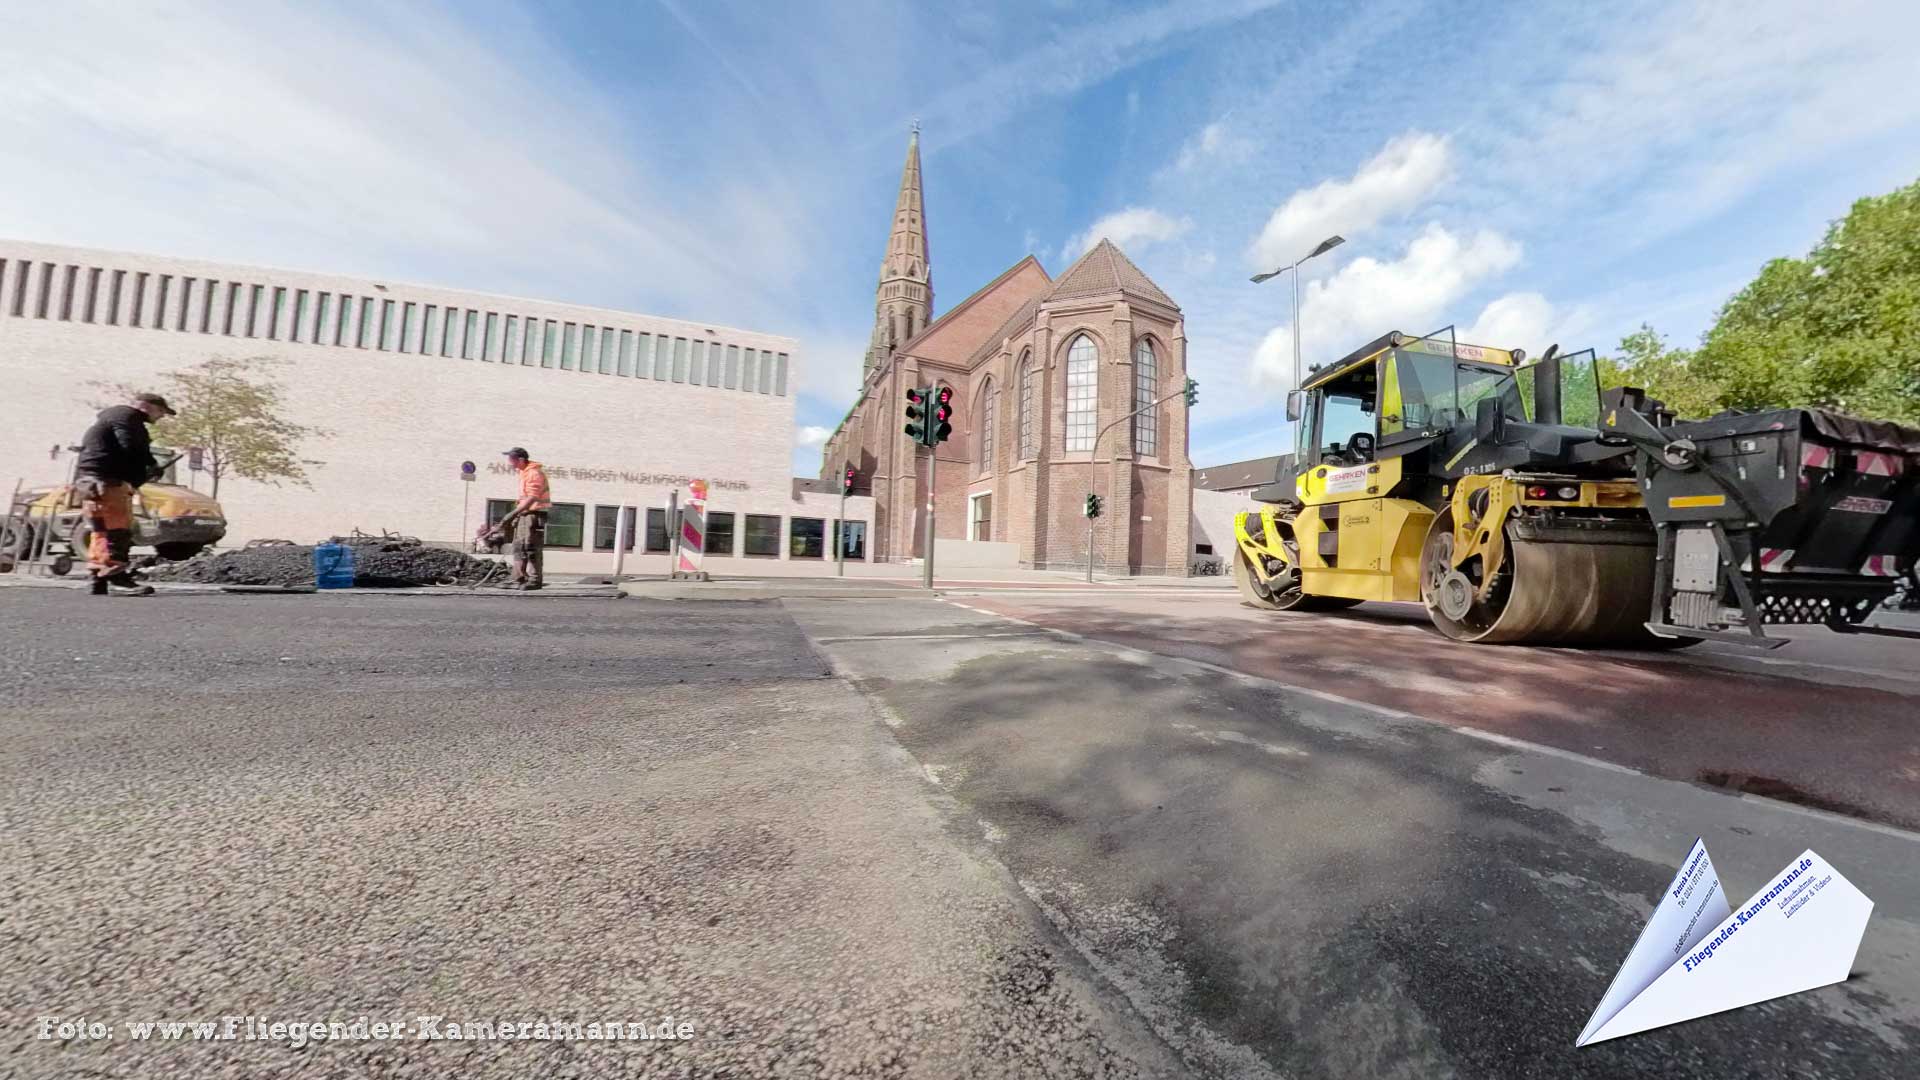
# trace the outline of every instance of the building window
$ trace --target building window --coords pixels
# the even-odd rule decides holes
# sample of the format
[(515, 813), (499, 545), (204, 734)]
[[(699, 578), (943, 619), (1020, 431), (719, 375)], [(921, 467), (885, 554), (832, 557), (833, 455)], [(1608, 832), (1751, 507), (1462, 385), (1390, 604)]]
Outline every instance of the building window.
[(836, 522), (836, 533), (841, 545), (841, 558), (848, 560), (860, 560), (865, 558), (864, 548), (866, 532), (866, 522), (862, 521)]
[(619, 335), (619, 348), (617, 374), (621, 376), (631, 376), (633, 372), (633, 332), (629, 330), (620, 330)]
[(969, 497), (969, 519), (967, 539), (977, 541), (990, 541), (992, 537), (992, 496), (990, 492)]
[(498, 525), (517, 504), (517, 500), (507, 499), (488, 499), (486, 506), (486, 522), (490, 528)]
[(735, 389), (738, 383), (739, 361), (740, 348), (736, 345), (727, 345), (726, 349), (724, 379), (724, 387), (728, 389)]
[(640, 354), (643, 359), (651, 358), (651, 378), (657, 381), (667, 381), (670, 376), (670, 341), (664, 336), (653, 336), (650, 344), (650, 335), (643, 333), (640, 337)]
[(597, 362), (598, 333), (596, 327), (592, 325), (582, 325), (579, 370), (584, 373), (589, 373), (595, 370)]
[(504, 333), (502, 363), (525, 364), (527, 358), (522, 352), (523, 344), (520, 332), (520, 320), (518, 316), (506, 315), (504, 322)]
[(707, 518), (707, 529), (704, 539), (704, 554), (733, 556), (735, 549), (735, 515), (730, 512), (709, 512)]
[(389, 298), (381, 301), (381, 317), (379, 347), (381, 351), (399, 351), (400, 337), (400, 322), (395, 316), (397, 303)]
[(691, 343), (690, 358), (687, 371), (687, 382), (693, 385), (699, 385), (703, 382), (706, 342), (702, 339), (692, 339)]
[(585, 511), (584, 504), (556, 503), (549, 513), (546, 538), (546, 547), (579, 550), (583, 547)]
[(190, 315), (197, 279), (192, 277), (182, 277), (176, 329), (181, 332), (189, 332)]
[(997, 388), (990, 378), (983, 383), (980, 416), (980, 430), (978, 468), (981, 474), (992, 472), (994, 467), (995, 432), (997, 424)]
[(789, 553), (791, 558), (822, 558), (825, 554), (825, 519), (795, 517), (790, 519), (790, 540)]
[(780, 531), (780, 517), (776, 515), (759, 515), (749, 514), (745, 516), (744, 541), (744, 554), (750, 556), (766, 556), (777, 557), (779, 553)]
[(162, 330), (166, 330), (166, 307), (171, 294), (173, 279), (172, 275), (160, 275), (157, 280), (156, 291), (151, 328)]
[(29, 274), (31, 265), (30, 261), (20, 261), (15, 263), (14, 289), (11, 303), (10, 312), (12, 316), (20, 318), (23, 314), (27, 275)]
[(54, 263), (42, 263), (38, 291), (34, 306), (35, 318), (46, 319), (49, 315), (51, 295), (54, 285)]
[[(121, 308), (121, 296), (124, 284), (125, 272), (120, 270), (114, 270), (111, 274), (106, 308), (102, 322), (108, 325), (119, 325)], [(17, 309), (15, 315), (20, 313)]]
[(1135, 409), (1145, 409), (1134, 417), (1135, 453), (1145, 456), (1158, 455), (1158, 409), (1150, 408), (1158, 396), (1159, 381), (1156, 357), (1150, 342), (1143, 338), (1135, 346)]
[(504, 361), (504, 351), (501, 347), (501, 340), (499, 336), (498, 313), (488, 312), (485, 317), (484, 342), (481, 358), (490, 362), (498, 360)]
[(78, 283), (78, 266), (68, 265), (65, 269), (62, 290), (62, 294), (58, 317), (62, 321), (71, 321), (72, 317), (73, 303)]
[(777, 362), (774, 392), (777, 396), (785, 397), (787, 392), (789, 355), (780, 352), (777, 356)]
[(146, 297), (150, 274), (142, 272), (135, 275), (135, 284), (132, 293), (130, 315), (126, 323), (129, 327), (138, 328), (142, 326), (144, 314), (146, 310)]
[(760, 367), (759, 394), (772, 394), (775, 372), (775, 355), (771, 352), (763, 350), (760, 353)]
[(647, 512), (647, 526), (645, 551), (649, 553), (666, 553), (669, 549), (669, 535), (666, 522), (666, 511), (662, 508), (650, 508)]
[(555, 367), (555, 361), (558, 338), (555, 320), (545, 320), (542, 338), (541, 367), (550, 368)]
[(459, 308), (448, 306), (442, 310), (442, 323), (439, 339), (438, 355), (445, 357), (453, 357), (457, 355), (460, 318)]
[(88, 274), (85, 297), (82, 308), (82, 320), (87, 323), (94, 323), (97, 317), (98, 307), (98, 294), (102, 271), (98, 268), (90, 268)]
[(611, 328), (601, 328), (601, 343), (598, 367), (598, 373), (610, 375), (616, 374), (616, 349), (617, 341), (615, 333)]
[[(244, 334), (248, 337), (258, 337), (266, 321), (267, 305), (267, 292), (265, 286), (253, 285), (250, 292), (245, 315)], [(135, 318), (137, 321), (138, 296), (144, 287), (144, 282), (139, 282), (136, 287), (135, 298)]]
[(470, 309), (466, 311), (465, 332), (462, 344), (462, 357), (468, 359), (479, 359), (483, 356), (480, 323), (480, 312)]
[(560, 366), (561, 370), (574, 370), (578, 354), (579, 336), (579, 326), (569, 322), (564, 324), (564, 334), (562, 344), (562, 352)]
[(1019, 451), (1022, 458), (1032, 458), (1035, 452), (1036, 371), (1030, 356), (1025, 356), (1022, 361), (1018, 377), (1018, 407)]
[(757, 351), (751, 347), (744, 349), (741, 388), (744, 392), (753, 392), (757, 384)]
[(417, 340), (416, 303), (408, 302), (402, 306), (400, 337), (398, 351), (402, 353), (411, 353), (416, 349)]
[(624, 550), (631, 552), (635, 547), (634, 525), (636, 518), (636, 509), (631, 507), (595, 506), (594, 551), (612, 552), (615, 548), (620, 515), (624, 515), (626, 522), (626, 533)]
[(724, 357), (722, 344), (717, 341), (709, 341), (706, 371), (706, 386), (713, 388), (720, 387), (722, 380)]
[(1195, 553), (1198, 555), (1204, 555), (1209, 556), (1214, 554), (1212, 544), (1195, 544)]
[[(241, 307), (244, 295), (242, 283), (230, 282), (224, 292), (224, 298), (220, 322), (223, 336), (234, 336), (237, 314)], [(115, 300), (117, 306), (118, 291), (116, 279)], [(120, 272), (116, 272), (117, 279)]]
[(1083, 334), (1075, 339), (1069, 349), (1066, 367), (1066, 396), (1065, 451), (1091, 451), (1096, 437), (1097, 365), (1097, 350), (1091, 338)]
[(672, 381), (676, 383), (684, 383), (687, 379), (689, 359), (688, 339), (677, 337), (673, 339), (673, 356)]
[(283, 331), (286, 308), (286, 294), (287, 290), (283, 287), (274, 287), (272, 298), (272, 320), (268, 327), (268, 338), (279, 340), (284, 332), (286, 337), (291, 338), (290, 331)]
[(296, 291), (295, 298), (293, 324), (289, 336), (291, 341), (298, 343), (303, 340), (308, 322), (309, 306), (309, 291), (302, 289)]

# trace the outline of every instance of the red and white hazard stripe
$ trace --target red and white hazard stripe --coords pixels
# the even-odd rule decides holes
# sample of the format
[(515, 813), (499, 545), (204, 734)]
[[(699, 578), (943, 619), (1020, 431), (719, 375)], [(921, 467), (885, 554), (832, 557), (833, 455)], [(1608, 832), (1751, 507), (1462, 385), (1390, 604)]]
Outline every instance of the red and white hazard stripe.
[(1782, 572), (1786, 570), (1788, 562), (1792, 559), (1796, 549), (1775, 549), (1761, 548), (1760, 553), (1760, 567), (1763, 572)]
[(1896, 567), (1897, 555), (1870, 555), (1860, 570), (1861, 575), (1872, 576), (1896, 576), (1898, 572)]
[(1905, 463), (1903, 458), (1894, 454), (1861, 450), (1856, 454), (1857, 470), (1864, 475), (1885, 476), (1899, 476), (1903, 471)]
[(1829, 469), (1833, 467), (1834, 452), (1831, 448), (1811, 442), (1802, 442), (1801, 462), (1804, 467)]

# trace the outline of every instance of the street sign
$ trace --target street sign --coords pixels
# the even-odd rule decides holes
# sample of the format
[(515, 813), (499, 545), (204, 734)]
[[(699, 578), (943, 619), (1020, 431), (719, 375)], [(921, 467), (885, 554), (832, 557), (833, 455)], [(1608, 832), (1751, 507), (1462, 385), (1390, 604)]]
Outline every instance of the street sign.
[(189, 471), (198, 472), (205, 471), (204, 448), (199, 446), (189, 446), (186, 451)]
[(463, 481), (472, 482), (476, 480), (476, 466), (474, 462), (470, 461), (463, 461), (461, 465), (461, 477)]

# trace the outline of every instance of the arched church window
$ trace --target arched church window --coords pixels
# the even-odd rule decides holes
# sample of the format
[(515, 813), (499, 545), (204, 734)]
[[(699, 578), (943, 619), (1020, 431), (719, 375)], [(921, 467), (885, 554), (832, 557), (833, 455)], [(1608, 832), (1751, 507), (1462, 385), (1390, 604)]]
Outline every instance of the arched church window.
[(1083, 334), (1074, 340), (1069, 349), (1066, 367), (1065, 451), (1092, 451), (1096, 436), (1097, 396), (1097, 349), (1091, 337)]
[(1029, 356), (1023, 357), (1018, 378), (1018, 405), (1019, 451), (1022, 458), (1029, 458), (1035, 455), (1035, 408), (1036, 372)]
[(1136, 345), (1135, 353), (1136, 409), (1145, 409), (1134, 417), (1135, 453), (1142, 455), (1157, 455), (1159, 418), (1157, 409), (1148, 408), (1157, 399), (1159, 385), (1156, 356), (1149, 341), (1143, 338)]
[(982, 394), (981, 425), (978, 466), (980, 474), (992, 472), (997, 420), (997, 390), (992, 380), (988, 379), (983, 385)]

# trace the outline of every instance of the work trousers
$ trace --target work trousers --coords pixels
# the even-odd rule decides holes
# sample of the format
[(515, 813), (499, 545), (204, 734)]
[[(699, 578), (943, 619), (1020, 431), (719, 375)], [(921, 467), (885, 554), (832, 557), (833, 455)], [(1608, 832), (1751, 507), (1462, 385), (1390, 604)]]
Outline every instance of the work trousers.
[(542, 511), (534, 511), (522, 515), (514, 521), (511, 556), (515, 564), (515, 577), (532, 583), (543, 583), (543, 565), (548, 513)]
[(82, 508), (90, 533), (87, 550), (89, 568), (94, 578), (127, 581), (133, 537), (133, 486), (125, 482), (84, 476), (78, 482), (82, 500)]

